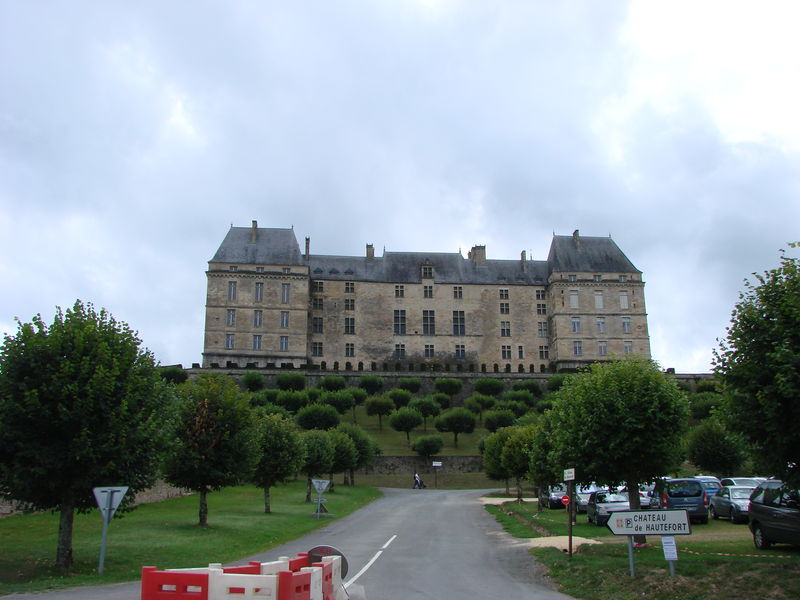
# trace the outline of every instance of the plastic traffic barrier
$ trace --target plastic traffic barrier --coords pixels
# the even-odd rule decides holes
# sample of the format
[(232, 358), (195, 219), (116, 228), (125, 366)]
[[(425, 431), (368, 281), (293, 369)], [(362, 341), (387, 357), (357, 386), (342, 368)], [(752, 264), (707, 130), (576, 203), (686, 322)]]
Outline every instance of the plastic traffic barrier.
[(142, 600), (208, 600), (208, 572), (204, 573), (192, 571), (158, 571), (156, 567), (143, 565), (142, 570), (141, 595)]
[(208, 575), (208, 590), (209, 600), (262, 600), (267, 599), (274, 600), (278, 599), (278, 575), (267, 575), (247, 573), (232, 573), (212, 568)]
[(310, 600), (311, 588), (311, 573), (300, 571), (296, 572), (288, 571), (282, 571), (278, 573), (278, 600)]

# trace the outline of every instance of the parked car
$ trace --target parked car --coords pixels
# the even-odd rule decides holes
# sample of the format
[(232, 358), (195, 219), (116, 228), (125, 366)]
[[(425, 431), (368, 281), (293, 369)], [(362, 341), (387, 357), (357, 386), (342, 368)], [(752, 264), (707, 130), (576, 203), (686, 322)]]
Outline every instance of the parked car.
[(749, 498), (755, 486), (724, 486), (719, 492), (710, 498), (709, 514), (712, 518), (727, 517), (734, 523), (741, 522), (747, 522), (748, 518), (748, 514)]
[(592, 483), (584, 486), (578, 486), (576, 489), (576, 513), (587, 513), (587, 503), (592, 492), (601, 491), (601, 489), (596, 484)]
[(589, 496), (586, 507), (586, 510), (588, 522), (598, 525), (603, 525), (607, 523), (612, 513), (630, 509), (628, 497), (627, 493), (615, 492), (607, 490), (593, 491)]
[(551, 486), (548, 488), (544, 488), (539, 498), (539, 502), (541, 506), (546, 506), (551, 509), (564, 508), (564, 506), (561, 500), (563, 496), (567, 494), (567, 489), (566, 485), (557, 485)]
[(779, 480), (772, 479), (761, 483), (753, 491), (750, 497), (749, 514), (749, 527), (753, 535), (754, 545), (761, 550), (767, 549), (774, 543), (786, 543), (800, 546), (800, 492), (785, 485)]
[[(659, 508), (659, 499), (654, 493), (654, 484), (639, 484), (640, 509)], [(628, 492), (627, 487), (623, 487), (618, 491), (627, 496)]]
[(698, 476), (693, 477), (700, 481), (709, 498), (718, 492), (722, 488), (722, 484), (718, 478), (711, 476), (698, 475)]
[(738, 486), (755, 487), (765, 480), (765, 478), (755, 477), (737, 477), (733, 478), (724, 478), (719, 481), (723, 487), (728, 486)]
[(670, 478), (657, 480), (655, 490), (660, 500), (660, 508), (686, 510), (691, 520), (701, 523), (708, 523), (708, 511), (709, 497), (700, 480), (693, 478)]

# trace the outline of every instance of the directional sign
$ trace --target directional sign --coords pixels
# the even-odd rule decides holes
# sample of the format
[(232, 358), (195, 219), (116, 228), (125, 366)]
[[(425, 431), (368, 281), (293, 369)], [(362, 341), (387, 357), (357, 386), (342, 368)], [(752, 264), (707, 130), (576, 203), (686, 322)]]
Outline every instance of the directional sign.
[(644, 510), (642, 511), (625, 511), (615, 512), (610, 516), (607, 526), (614, 535), (664, 535), (668, 536), (681, 535), (691, 535), (690, 521), (686, 510)]
[(312, 483), (314, 486), (318, 494), (322, 494), (327, 488), (331, 480), (317, 479), (312, 479)]
[(128, 490), (128, 486), (121, 486), (119, 487), (101, 487), (93, 488), (94, 495), (96, 499), (99, 508), (103, 517), (106, 522), (110, 521)]

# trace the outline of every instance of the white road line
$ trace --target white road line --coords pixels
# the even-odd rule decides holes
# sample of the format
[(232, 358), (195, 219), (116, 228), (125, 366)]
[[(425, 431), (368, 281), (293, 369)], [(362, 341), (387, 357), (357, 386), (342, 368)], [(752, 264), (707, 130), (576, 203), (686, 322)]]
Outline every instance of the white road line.
[(393, 535), (382, 547), (365, 565), (360, 571), (349, 580), (343, 584), (344, 588), (348, 588), (352, 584), (372, 566), (375, 562), (382, 554), (385, 549), (396, 539), (397, 535)]

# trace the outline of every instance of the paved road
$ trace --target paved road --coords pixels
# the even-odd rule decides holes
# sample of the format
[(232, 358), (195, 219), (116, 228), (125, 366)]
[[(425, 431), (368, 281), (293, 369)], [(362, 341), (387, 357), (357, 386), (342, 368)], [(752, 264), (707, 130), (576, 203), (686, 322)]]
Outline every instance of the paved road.
[[(481, 492), (473, 491), (386, 489), (384, 497), (344, 519), (333, 522), (325, 528), (272, 550), (242, 560), (273, 560), (282, 555), (292, 555), (322, 544), (334, 546), (343, 552), (350, 565), (345, 579), (354, 598), (359, 587), (363, 587), (367, 600), (431, 599), (456, 598), (465, 599), (494, 597), (518, 600), (564, 600), (570, 598), (536, 582), (533, 560), (524, 548), (500, 533), (498, 525), (477, 500)], [(139, 600), (138, 582), (91, 588), (82, 588), (44, 594), (6, 596), (3, 600)]]

